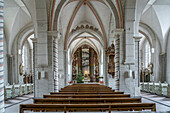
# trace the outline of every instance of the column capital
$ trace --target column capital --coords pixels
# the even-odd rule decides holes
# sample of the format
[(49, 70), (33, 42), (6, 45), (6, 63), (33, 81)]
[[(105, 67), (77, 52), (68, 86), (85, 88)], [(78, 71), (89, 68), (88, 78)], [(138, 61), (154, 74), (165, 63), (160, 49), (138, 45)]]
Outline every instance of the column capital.
[(68, 50), (66, 49), (64, 51), (66, 54)]
[(48, 31), (48, 36), (51, 36), (57, 38), (61, 36), (61, 33), (57, 31)]
[(135, 42), (139, 42), (142, 37), (140, 36), (136, 36), (132, 37), (135, 39)]
[(37, 43), (37, 38), (31, 38), (31, 39), (33, 43)]
[(124, 32), (124, 29), (122, 28), (117, 28), (116, 27), (115, 32)]
[(116, 28), (114, 32), (115, 32), (116, 39), (117, 38), (121, 38), (119, 37), (123, 34), (121, 33), (124, 33), (124, 29), (120, 28)]

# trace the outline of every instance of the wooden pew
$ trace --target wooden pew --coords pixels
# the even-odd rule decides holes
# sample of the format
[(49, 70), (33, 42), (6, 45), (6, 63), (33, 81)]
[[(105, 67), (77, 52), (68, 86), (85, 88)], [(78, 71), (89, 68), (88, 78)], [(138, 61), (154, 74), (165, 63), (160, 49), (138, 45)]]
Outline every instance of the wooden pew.
[(34, 99), (34, 104), (94, 104), (109, 103), (141, 103), (141, 98), (46, 98), (44, 99)]
[(62, 90), (65, 89), (111, 89), (113, 88), (101, 87), (70, 87), (68, 88), (61, 88)]
[(128, 94), (86, 94), (82, 95), (43, 95), (44, 98), (122, 98), (129, 97), (130, 99), (130, 95)]
[(49, 94), (53, 95), (57, 95), (56, 94), (58, 95), (69, 94), (79, 95), (77, 94), (124, 94), (124, 92), (52, 92)]
[(26, 105), (21, 104), (20, 107), (20, 113), (24, 113), (24, 111), (32, 111), (45, 112), (49, 112), (64, 111), (64, 113), (66, 113), (68, 111), (72, 111), (76, 112), (81, 111), (109, 111), (109, 113), (111, 113), (111, 111), (138, 111), (147, 110), (156, 111), (156, 108), (154, 103), (117, 103), (115, 104), (24, 104)]
[(93, 87), (93, 86), (84, 87), (78, 86), (74, 86), (76, 87), (65, 87), (61, 89), (66, 89), (79, 88), (91, 88), (89, 89), (98, 88), (102, 88), (113, 89), (109, 87), (97, 86)]
[(108, 90), (61, 90), (63, 91), (60, 90), (59, 92), (115, 92), (111, 90), (110, 91)]
[(67, 86), (63, 88), (74, 88), (72, 87), (76, 88), (80, 88), (79, 87), (83, 88), (87, 88), (87, 87), (91, 88), (94, 87), (98, 87), (103, 88), (101, 87), (106, 88), (110, 88), (110, 87), (102, 85), (98, 85), (90, 84), (74, 84), (76, 85)]
[(110, 90), (114, 91), (115, 90), (103, 88), (90, 88), (92, 89), (84, 88), (69, 88), (67, 89), (61, 89), (61, 91), (70, 90), (107, 90), (112, 91)]
[(94, 88), (82, 88), (78, 87), (80, 88), (63, 88), (60, 90), (113, 90), (109, 88), (100, 88), (98, 87)]

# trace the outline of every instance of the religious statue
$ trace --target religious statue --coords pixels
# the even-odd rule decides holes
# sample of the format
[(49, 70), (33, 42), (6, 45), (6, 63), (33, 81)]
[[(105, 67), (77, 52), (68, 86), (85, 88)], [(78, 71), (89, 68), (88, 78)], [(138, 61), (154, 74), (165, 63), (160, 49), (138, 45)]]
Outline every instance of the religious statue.
[(74, 75), (76, 74), (76, 70), (75, 67), (73, 67), (72, 72), (73, 76)]
[(23, 67), (22, 62), (19, 66), (19, 69), (20, 75), (23, 75), (23, 69), (24, 65)]
[(27, 75), (28, 77), (27, 72), (25, 72), (23, 80), (25, 85), (26, 84), (28, 83), (28, 79)]
[(145, 77), (145, 82), (149, 82), (150, 80), (150, 74), (148, 69), (146, 68), (144, 69)]
[(149, 70), (149, 74), (153, 74), (153, 65), (154, 64), (150, 63), (148, 65)]
[(29, 74), (28, 79), (28, 83), (33, 83), (33, 78), (31, 74)]
[(99, 67), (97, 65), (95, 68), (95, 73), (98, 74), (99, 72)]

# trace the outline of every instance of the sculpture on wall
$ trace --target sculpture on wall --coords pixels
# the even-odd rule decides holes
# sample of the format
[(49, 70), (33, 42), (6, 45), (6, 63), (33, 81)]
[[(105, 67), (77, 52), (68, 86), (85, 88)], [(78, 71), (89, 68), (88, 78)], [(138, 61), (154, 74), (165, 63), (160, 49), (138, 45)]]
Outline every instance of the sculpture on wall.
[(20, 75), (23, 75), (23, 69), (24, 65), (23, 67), (22, 62), (19, 66), (19, 69)]
[(150, 81), (150, 74), (148, 68), (145, 68), (144, 71), (145, 76), (145, 80), (143, 81), (148, 82)]
[(153, 72), (153, 64), (151, 63), (148, 64), (149, 74), (151, 74), (152, 76)]
[(108, 69), (108, 73), (112, 75), (112, 78), (114, 78), (115, 74), (115, 64), (114, 60), (115, 54), (115, 47), (112, 41), (111, 47), (108, 48), (106, 52), (106, 53), (109, 58)]

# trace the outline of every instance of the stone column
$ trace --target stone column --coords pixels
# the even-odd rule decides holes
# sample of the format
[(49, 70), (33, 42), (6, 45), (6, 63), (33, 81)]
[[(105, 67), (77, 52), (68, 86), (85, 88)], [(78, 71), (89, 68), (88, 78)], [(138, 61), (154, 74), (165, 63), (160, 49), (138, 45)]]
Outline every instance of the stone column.
[[(32, 71), (33, 75), (32, 79), (33, 77), (34, 90), (35, 93), (35, 78), (36, 72), (35, 74), (36, 63), (36, 59), (37, 45), (37, 38), (32, 38), (31, 41), (32, 39), (33, 47), (33, 71), (32, 69), (33, 73)], [(35, 98), (35, 94), (34, 92), (34, 96)]]
[(13, 55), (9, 55), (8, 53), (7, 57), (8, 67), (8, 83), (12, 85), (14, 82), (13, 69)]
[(53, 64), (54, 68), (54, 73), (55, 71), (54, 76), (55, 84), (54, 89), (55, 87), (54, 91), (58, 91), (59, 90), (58, 87), (58, 39), (56, 39), (58, 38), (54, 39), (54, 51), (53, 49), (54, 56), (53, 54), (54, 60), (54, 66)]
[[(36, 54), (35, 60), (36, 58), (35, 77), (35, 98), (39, 98), (43, 97), (43, 95), (51, 93), (49, 92), (54, 92), (54, 75), (53, 68), (52, 64), (46, 65), (48, 66), (44, 65), (40, 65), (38, 64), (39, 60), (38, 60), (39, 58)], [(51, 51), (49, 47), (50, 52), (49, 50), (48, 56), (49, 54), (48, 58), (52, 58), (52, 54), (51, 56), (52, 50)], [(38, 53), (38, 49), (37, 47), (37, 51)], [(37, 46), (38, 48), (38, 45)]]
[(143, 37), (140, 37), (136, 36), (135, 38), (134, 36), (135, 42), (135, 63), (136, 61), (135, 66), (136, 70), (135, 68), (136, 72), (135, 75), (138, 75), (134, 78), (138, 80), (136, 82), (138, 83), (134, 83), (139, 87), (140, 87), (140, 60), (139, 62), (140, 58), (140, 53), (139, 55), (140, 51), (139, 49), (140, 39)]
[(104, 85), (108, 85), (108, 81), (107, 78), (108, 80), (107, 72), (108, 74), (107, 70), (108, 66), (107, 67), (107, 62), (106, 49), (103, 49), (103, 79)]
[[(159, 55), (159, 59), (160, 61), (159, 62), (160, 66), (159, 70), (160, 68), (159, 79), (161, 83), (162, 81), (162, 83), (166, 81), (166, 65), (167, 57), (166, 53), (163, 53)], [(157, 80), (157, 82), (158, 82), (158, 81)]]
[(92, 78), (93, 77), (95, 73), (94, 74), (95, 67), (94, 63), (95, 65), (94, 60), (94, 50), (90, 48), (89, 50), (90, 52), (89, 51), (90, 55), (89, 53), (90, 63), (89, 61), (90, 68), (89, 66), (90, 70), (90, 78)]
[(123, 45), (124, 47), (124, 41), (123, 43), (124, 37), (124, 29), (116, 29), (115, 32), (116, 36), (115, 41), (115, 51), (116, 65), (116, 75), (115, 77), (116, 81), (115, 79), (116, 83), (116, 89), (119, 90), (120, 88), (120, 84), (123, 84), (121, 83), (119, 82), (123, 82), (119, 80), (122, 78), (123, 78), (124, 68), (122, 65), (122, 64), (124, 61), (124, 49)]
[(65, 84), (63, 85), (67, 86), (68, 84), (68, 51), (66, 50), (64, 50), (64, 55), (65, 61), (64, 59), (65, 64), (64, 62), (65, 70), (65, 75), (64, 82)]
[(135, 50), (135, 45), (133, 37), (134, 36), (134, 32), (135, 26), (134, 28), (135, 20), (135, 14), (136, 0), (126, 0), (125, 5), (125, 38), (124, 42), (125, 46), (125, 49), (124, 53), (125, 51), (124, 58), (124, 64), (129, 65), (134, 65), (135, 61), (134, 62), (135, 56), (134, 52)]
[(30, 74), (33, 74), (33, 49), (30, 49)]
[(48, 36), (48, 20), (47, 9), (46, 0), (35, 0), (36, 16), (35, 27), (34, 25), (35, 31), (35, 37), (37, 37), (37, 48), (36, 57), (35, 80), (35, 97), (40, 98), (38, 97), (43, 97), (43, 95), (48, 94), (51, 92), (54, 92), (54, 74), (52, 68), (52, 49), (50, 36)]
[(66, 61), (65, 56), (64, 46), (64, 42), (63, 38), (59, 38), (61, 39), (58, 39), (58, 62), (59, 68), (58, 66), (59, 80), (59, 87), (58, 85), (59, 89), (60, 89), (64, 87), (65, 87), (65, 59)]
[(52, 69), (54, 73), (54, 91), (57, 92), (58, 92), (58, 36), (59, 38), (58, 33), (57, 31), (48, 31), (48, 36), (50, 36), (52, 38), (50, 42), (51, 42), (51, 50), (52, 48), (51, 52), (52, 51), (51, 55), (52, 55), (51, 59), (52, 58), (51, 60), (53, 61), (51, 62), (52, 64), (53, 69)]
[(115, 86), (115, 90), (119, 91), (119, 79), (120, 65), (120, 34), (117, 34), (115, 40), (115, 68), (116, 66), (115, 71), (115, 83), (116, 81)]
[(4, 62), (3, 59), (4, 61), (3, 49), (4, 51), (3, 44), (3, 40), (4, 36), (3, 29), (3, 12), (4, 8), (3, 10), (4, 5), (4, 1), (3, 3), (4, 0), (0, 0), (0, 18), (1, 16), (0, 21), (0, 90), (1, 88), (0, 93), (0, 113), (4, 113), (5, 112), (4, 105), (4, 71), (3, 73), (4, 69)]

